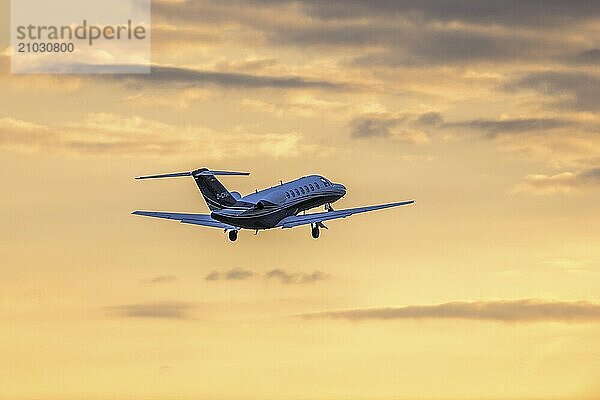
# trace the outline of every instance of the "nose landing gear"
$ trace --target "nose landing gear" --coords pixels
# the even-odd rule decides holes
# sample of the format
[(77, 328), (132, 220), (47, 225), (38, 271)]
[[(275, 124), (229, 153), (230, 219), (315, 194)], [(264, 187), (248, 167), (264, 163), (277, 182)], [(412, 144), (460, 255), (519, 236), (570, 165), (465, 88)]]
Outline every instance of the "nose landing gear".
[(236, 230), (232, 230), (228, 232), (228, 234), (229, 240), (233, 242), (237, 240), (238, 235), (238, 231)]

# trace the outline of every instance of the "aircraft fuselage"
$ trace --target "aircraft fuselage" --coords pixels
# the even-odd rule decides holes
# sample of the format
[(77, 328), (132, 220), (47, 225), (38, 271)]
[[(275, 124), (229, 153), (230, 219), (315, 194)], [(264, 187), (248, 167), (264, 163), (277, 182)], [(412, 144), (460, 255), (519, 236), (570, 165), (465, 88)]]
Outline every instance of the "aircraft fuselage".
[(310, 175), (241, 197), (231, 206), (219, 210), (215, 210), (211, 213), (211, 217), (216, 220), (230, 225), (248, 229), (267, 229), (274, 228), (282, 219), (319, 206), (332, 203), (342, 198), (346, 193), (345, 185), (334, 183), (319, 175)]

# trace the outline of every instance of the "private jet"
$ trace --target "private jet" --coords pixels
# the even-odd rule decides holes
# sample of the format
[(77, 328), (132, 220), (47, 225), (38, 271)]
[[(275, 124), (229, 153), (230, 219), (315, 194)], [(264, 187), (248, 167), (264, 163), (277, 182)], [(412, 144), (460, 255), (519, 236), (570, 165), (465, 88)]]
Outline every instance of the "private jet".
[[(320, 236), (320, 228), (329, 229), (324, 225), (325, 221), (343, 218), (356, 214), (388, 208), (413, 204), (416, 200), (410, 200), (370, 206), (337, 210), (333, 210), (332, 204), (346, 195), (346, 187), (339, 183), (334, 183), (321, 175), (310, 175), (288, 182), (282, 182), (278, 185), (243, 196), (238, 192), (229, 192), (215, 176), (248, 176), (247, 172), (222, 171), (201, 168), (193, 171), (141, 176), (134, 179), (140, 180), (192, 176), (211, 213), (203, 214), (145, 211), (135, 211), (131, 214), (179, 221), (182, 223), (223, 229), (231, 241), (236, 241), (240, 230), (247, 229), (256, 231), (275, 228), (291, 228), (303, 225), (310, 225), (312, 237), (316, 239)], [(307, 210), (324, 205), (325, 212), (306, 213)]]

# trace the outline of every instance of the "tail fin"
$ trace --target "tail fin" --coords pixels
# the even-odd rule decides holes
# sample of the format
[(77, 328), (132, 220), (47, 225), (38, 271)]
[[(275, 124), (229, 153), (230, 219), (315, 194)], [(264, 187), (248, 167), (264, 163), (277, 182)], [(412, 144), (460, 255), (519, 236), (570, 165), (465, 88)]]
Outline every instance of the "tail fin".
[(165, 178), (187, 176), (192, 176), (194, 179), (209, 208), (212, 211), (232, 206), (237, 201), (234, 197), (221, 183), (215, 176), (218, 175), (249, 175), (249, 173), (243, 172), (224, 171), (210, 170), (206, 168), (202, 168), (189, 172), (184, 172), (164, 174), (137, 177), (136, 179), (144, 179)]

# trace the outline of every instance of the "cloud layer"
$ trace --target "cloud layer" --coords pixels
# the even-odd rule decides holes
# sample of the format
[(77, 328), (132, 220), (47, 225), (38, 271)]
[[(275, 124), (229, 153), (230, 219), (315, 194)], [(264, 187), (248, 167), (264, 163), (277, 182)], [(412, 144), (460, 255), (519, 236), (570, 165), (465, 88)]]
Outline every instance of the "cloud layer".
[(346, 89), (347, 85), (330, 81), (293, 76), (277, 76), (255, 75), (244, 73), (208, 71), (180, 67), (160, 66), (152, 66), (150, 74), (102, 74), (88, 76), (95, 79), (126, 83), (130, 85), (144, 85), (151, 84), (169, 87), (175, 85), (179, 88), (193, 88), (213, 85), (228, 88), (255, 89), (267, 88), (282, 89), (311, 89), (334, 90)]
[(548, 301), (529, 299), (505, 301), (452, 302), (435, 305), (418, 305), (398, 307), (370, 308), (326, 311), (302, 314), (299, 316), (308, 319), (322, 318), (331, 319), (341, 319), (354, 321), (373, 320), (457, 319), (507, 322), (540, 322), (544, 321), (553, 322), (600, 322), (600, 304), (581, 301), (576, 302)]

